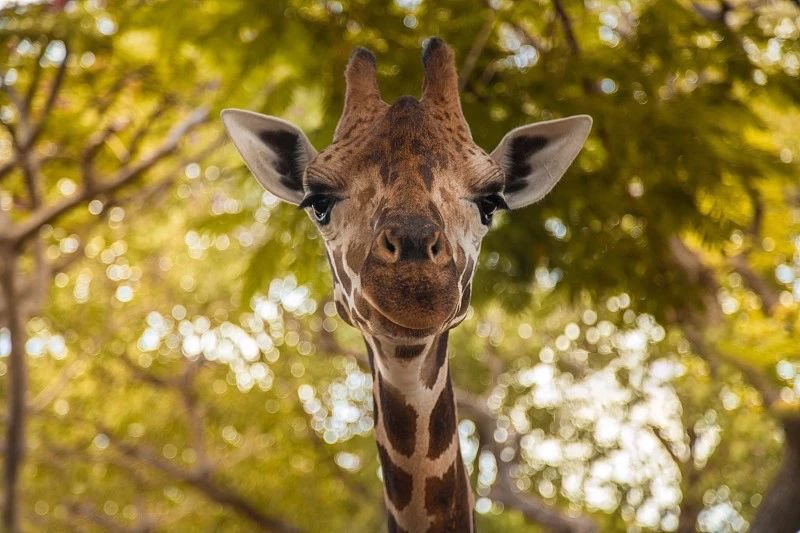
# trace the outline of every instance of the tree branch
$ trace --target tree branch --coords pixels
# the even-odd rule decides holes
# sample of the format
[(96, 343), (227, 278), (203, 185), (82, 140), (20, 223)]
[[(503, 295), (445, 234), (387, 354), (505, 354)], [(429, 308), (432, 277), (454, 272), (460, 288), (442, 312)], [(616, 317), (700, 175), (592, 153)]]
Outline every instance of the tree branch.
[(732, 10), (732, 6), (725, 0), (720, 2), (720, 10), (715, 10), (696, 2), (692, 2), (692, 7), (695, 12), (704, 19), (711, 22), (725, 22), (725, 15)]
[(570, 50), (573, 55), (578, 55), (581, 51), (573, 30), (572, 23), (565, 10), (561, 1), (562, 0), (552, 0), (558, 19), (562, 27)]
[(546, 51), (544, 45), (525, 28), (521, 24), (514, 22), (509, 23), (516, 33), (520, 36), (523, 43), (533, 47), (538, 52), (541, 54)]
[[(23, 108), (22, 100), (20, 98), (14, 87), (3, 82), (0, 82), (0, 90), (6, 93), (9, 99), (16, 109), (18, 110)], [(12, 138), (12, 141), (16, 143), (18, 139), (18, 128), (9, 123), (0, 120), (0, 123), (9, 133)], [(24, 114), (20, 115), (18, 112), (18, 117), (27, 123), (27, 118)], [(5, 70), (0, 77), (0, 79), (6, 75)], [(20, 121), (18, 121), (18, 126)]]
[(595, 533), (598, 527), (586, 516), (571, 516), (546, 503), (530, 494), (518, 491), (513, 480), (511, 462), (504, 462), (500, 457), (501, 445), (494, 440), (494, 432), (496, 428), (496, 419), (480, 397), (461, 391), (456, 391), (458, 409), (475, 422), (482, 447), (487, 449), (495, 455), (498, 469), (497, 483), (492, 487), (490, 497), (522, 513), (528, 521), (537, 523), (555, 532), (562, 533)]
[(97, 104), (95, 108), (98, 115), (102, 118), (110, 107), (115, 103), (117, 99), (123, 92), (123, 90), (128, 83), (142, 77), (145, 68), (141, 68), (130, 71), (127, 71), (120, 75), (103, 95), (96, 94), (96, 100)]
[(701, 332), (706, 325), (719, 322), (721, 318), (721, 311), (715, 295), (719, 286), (714, 271), (702, 262), (701, 258), (679, 238), (674, 236), (670, 240), (670, 248), (676, 263), (690, 280), (701, 285), (704, 289), (701, 296), (705, 305), (702, 315), (690, 309), (683, 309), (677, 321), (695, 353), (710, 363), (723, 362), (737, 369), (743, 376), (761, 395), (765, 408), (769, 409), (779, 398), (778, 392), (763, 373), (737, 358), (723, 353), (705, 341)]
[(98, 184), (92, 189), (84, 188), (78, 192), (54, 204), (45, 207), (35, 212), (27, 219), (11, 231), (11, 236), (8, 240), (19, 246), (37, 232), (42, 226), (53, 222), (75, 207), (97, 196), (110, 193), (132, 182), (157, 163), (176, 150), (180, 140), (191, 130), (208, 119), (209, 113), (207, 107), (200, 107), (189, 115), (170, 132), (160, 147), (141, 159), (130, 167), (126, 167), (117, 172), (110, 180)]
[(2, 182), (3, 178), (8, 174), (14, 169), (16, 165), (16, 160), (14, 155), (8, 161), (0, 165), (0, 182)]
[(94, 161), (100, 150), (111, 136), (120, 131), (128, 124), (127, 120), (113, 122), (90, 137), (88, 143), (83, 150), (81, 156), (81, 170), (86, 189), (93, 190), (96, 179), (94, 169)]
[(779, 293), (767, 281), (753, 270), (750, 265), (746, 254), (742, 253), (730, 258), (729, 262), (732, 267), (742, 278), (746, 286), (750, 288), (759, 298), (761, 302), (763, 311), (767, 316), (771, 316), (779, 302)]
[[(102, 210), (95, 219), (79, 228), (65, 230), (68, 234), (76, 233), (81, 243), (76, 251), (46, 266), (46, 276), (42, 272), (36, 276), (31, 276), (26, 280), (19, 279), (17, 285), (17, 293), (23, 322), (33, 315), (39, 312), (53, 275), (66, 270), (74, 263), (83, 258), (83, 250), (89, 234), (104, 221), (109, 209), (115, 205), (124, 205), (136, 203), (151, 206), (154, 199), (158, 199), (160, 194), (167, 190), (179, 176), (179, 170), (189, 162), (202, 160), (226, 142), (227, 138), (224, 131), (197, 153), (183, 159), (177, 163), (174, 169), (166, 172), (164, 178), (141, 189), (129, 196), (116, 200), (104, 202)], [(4, 300), (0, 299), (0, 324), (5, 320), (6, 308)], [(0, 211), (0, 223), (4, 212)], [(0, 224), (0, 234), (2, 234), (2, 224)]]
[(107, 429), (101, 428), (102, 432), (108, 436), (111, 443), (123, 455), (145, 463), (173, 479), (190, 485), (212, 500), (226, 507), (233, 509), (247, 519), (261, 530), (285, 533), (299, 533), (299, 529), (276, 517), (266, 514), (233, 490), (219, 483), (211, 476), (201, 476), (194, 472), (188, 472), (178, 467), (168, 460), (162, 459), (160, 455), (141, 446), (135, 446), (120, 439)]
[(153, 124), (168, 110), (172, 107), (172, 99), (165, 97), (156, 107), (144, 120), (140, 127), (136, 130), (128, 144), (127, 153), (122, 162), (124, 166), (129, 163), (133, 157), (137, 154), (139, 146), (151, 129)]
[(68, 364), (60, 371), (58, 376), (53, 381), (40, 391), (30, 403), (29, 407), (29, 411), (32, 415), (36, 415), (45, 409), (56, 399), (63, 390), (69, 386), (73, 378), (77, 376), (81, 371), (84, 364), (83, 360), (85, 352), (79, 352), (75, 359)]
[[(63, 466), (67, 463), (66, 458), (75, 458), (88, 463), (97, 463), (97, 457), (87, 451), (90, 444), (86, 442), (75, 448), (66, 448), (53, 444), (46, 436), (42, 441), (41, 451), (45, 449), (48, 453), (41, 456), (40, 460), (44, 462), (51, 468), (57, 470), (62, 477), (70, 474)], [(131, 468), (132, 461), (122, 459), (109, 461), (111, 465), (125, 471), (127, 477), (137, 488), (137, 505), (138, 517), (135, 525), (128, 530), (139, 533), (149, 533), (153, 530), (156, 523), (143, 507), (141, 497), (144, 488), (148, 486), (141, 475), (140, 468)], [(81, 505), (78, 501), (65, 503), (67, 507), (77, 504)], [(83, 518), (92, 520), (88, 515)], [(84, 509), (94, 509), (88, 506)], [(158, 525), (163, 525), (162, 519)], [(123, 527), (119, 524), (115, 525)]]
[[(716, 294), (719, 289), (719, 284), (713, 270), (702, 262), (698, 254), (689, 248), (681, 238), (673, 236), (669, 238), (668, 247), (674, 262), (683, 272), (689, 282), (703, 288), (700, 295), (703, 305), (704, 323), (711, 325), (719, 324), (723, 318)], [(689, 309), (681, 311), (690, 313)]]
[(199, 404), (196, 391), (194, 389), (194, 382), (196, 374), (202, 363), (203, 359), (199, 358), (194, 361), (187, 362), (186, 367), (175, 385), (184, 406), (192, 445), (197, 457), (197, 464), (196, 468), (199, 474), (205, 475), (212, 471), (212, 466), (208, 453), (205, 436), (205, 411)]
[(764, 216), (765, 207), (759, 190), (752, 186), (747, 186), (747, 192), (752, 205), (753, 213), (751, 222), (747, 229), (750, 241), (742, 252), (730, 258), (729, 262), (734, 271), (739, 274), (744, 282), (759, 298), (762, 304), (762, 309), (766, 315), (771, 316), (779, 301), (779, 292), (752, 268), (749, 262), (749, 256), (752, 249), (760, 243)]
[(97, 526), (101, 527), (103, 531), (115, 533), (140, 533), (143, 531), (139, 528), (129, 528), (124, 526), (111, 518), (107, 515), (99, 511), (91, 505), (79, 502), (71, 502), (65, 505), (70, 514), (90, 522)]
[(474, 40), (473, 44), (464, 61), (459, 77), (459, 89), (463, 90), (475, 66), (480, 55), (485, 47), (494, 27), (495, 21), (494, 11), (491, 11), (491, 15), (486, 21)]
[(668, 453), (674, 462), (679, 466), (685, 463), (677, 454), (672, 448), (671, 442), (667, 440), (658, 427), (651, 425), (649, 427), (654, 436), (658, 439), (662, 446)]
[(0, 282), (3, 298), (6, 303), (6, 326), (10, 332), (11, 348), (8, 358), (8, 383), (6, 441), (4, 457), (4, 475), (3, 482), (5, 498), (2, 513), (2, 523), (4, 531), (11, 533), (18, 533), (20, 529), (18, 476), (25, 454), (25, 439), (27, 374), (25, 348), (25, 332), (16, 291), (16, 282), (18, 257), (11, 247), (0, 248), (2, 260), (0, 267)]
[(57, 70), (48, 92), (46, 100), (37, 122), (26, 134), (26, 138), (21, 140), (21, 144), (26, 150), (32, 147), (43, 130), (52, 110), (64, 80), (69, 60), (70, 52), (68, 44), (65, 41), (65, 55)]
[(688, 324), (682, 323), (681, 328), (693, 351), (705, 360), (715, 360), (723, 362), (738, 370), (750, 385), (760, 393), (765, 409), (769, 410), (780, 398), (779, 393), (766, 377), (760, 371), (736, 358), (723, 353), (704, 340), (698, 329)]
[(198, 405), (196, 392), (194, 390), (193, 385), (196, 374), (203, 360), (188, 361), (183, 371), (177, 378), (164, 378), (146, 370), (135, 364), (125, 353), (120, 356), (123, 362), (134, 374), (140, 380), (160, 388), (170, 389), (176, 392), (184, 406), (189, 433), (193, 448), (197, 456), (197, 465), (194, 471), (195, 475), (204, 477), (210, 474), (214, 469), (209, 458), (205, 438), (205, 426), (203, 409)]
[(47, 42), (41, 44), (39, 52), (35, 60), (33, 74), (32, 72), (31, 80), (28, 86), (24, 100), (22, 101), (22, 105), (26, 113), (29, 113), (30, 111), (35, 94), (38, 87), (42, 72), (41, 61), (45, 54), (47, 47)]

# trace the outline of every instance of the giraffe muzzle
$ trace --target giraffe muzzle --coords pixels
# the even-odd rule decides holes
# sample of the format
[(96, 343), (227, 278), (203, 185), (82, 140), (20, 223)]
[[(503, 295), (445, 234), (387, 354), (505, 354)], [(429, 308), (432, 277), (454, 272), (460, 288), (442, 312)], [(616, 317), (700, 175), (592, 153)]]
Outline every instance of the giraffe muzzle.
[(416, 215), (407, 215), (393, 218), (378, 231), (364, 265), (361, 278), (363, 292), (366, 299), (381, 315), (403, 328), (412, 329), (440, 328), (451, 317), (459, 301), (458, 280), (451, 246), (441, 228), (427, 217)]

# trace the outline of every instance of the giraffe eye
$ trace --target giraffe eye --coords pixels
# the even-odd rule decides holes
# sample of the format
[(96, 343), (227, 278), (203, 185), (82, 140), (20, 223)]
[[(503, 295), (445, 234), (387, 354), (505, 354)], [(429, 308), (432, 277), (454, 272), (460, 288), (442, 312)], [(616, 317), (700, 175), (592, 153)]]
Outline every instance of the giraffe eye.
[(475, 202), (480, 212), (481, 222), (485, 225), (490, 225), (492, 220), (493, 214), (499, 209), (509, 209), (503, 197), (498, 194), (492, 194), (490, 195), (481, 197), (476, 199)]
[(303, 199), (299, 206), (301, 208), (311, 208), (314, 219), (321, 225), (329, 224), (331, 211), (338, 199), (332, 196), (321, 194), (313, 194)]

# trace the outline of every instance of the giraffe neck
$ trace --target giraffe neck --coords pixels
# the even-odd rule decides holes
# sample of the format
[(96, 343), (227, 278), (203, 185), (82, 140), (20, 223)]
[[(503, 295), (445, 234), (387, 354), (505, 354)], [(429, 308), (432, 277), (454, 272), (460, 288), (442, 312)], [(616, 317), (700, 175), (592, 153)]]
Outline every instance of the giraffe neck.
[(473, 532), (474, 528), (472, 516), (473, 498), (465, 468), (460, 454), (455, 403), (449, 372), (447, 353), (448, 333), (444, 333), (416, 344), (397, 344), (364, 336), (374, 377), (373, 396), (375, 407), (375, 433), (384, 481), (384, 496), (388, 513), (388, 532)]

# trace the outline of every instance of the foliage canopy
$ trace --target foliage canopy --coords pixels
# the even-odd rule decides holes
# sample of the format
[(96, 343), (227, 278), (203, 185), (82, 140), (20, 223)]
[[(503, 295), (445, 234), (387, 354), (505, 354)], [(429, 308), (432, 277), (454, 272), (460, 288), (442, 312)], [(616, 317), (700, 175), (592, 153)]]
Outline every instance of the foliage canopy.
[[(531, 122), (581, 113), (592, 114), (595, 126), (584, 151), (554, 192), (538, 204), (498, 219), (483, 248), (470, 318), (454, 332), (452, 369), (464, 399), (460, 427), (482, 531), (539, 531), (537, 505), (559, 515), (582, 514), (604, 531), (644, 530), (718, 531), (779, 531), (754, 517), (760, 504), (800, 494), (781, 474), (800, 453), (800, 317), (800, 188), (800, 10), (794, 2), (577, 1), (307, 1), (72, 1), (0, 3), (0, 251), (6, 290), (0, 298), (0, 405), (14, 406), (12, 332), (21, 329), (28, 377), (26, 451), (19, 482), (23, 529), (175, 531), (216, 530), (379, 530), (384, 519), (372, 435), (370, 383), (357, 334), (335, 318), (323, 249), (307, 216), (263, 193), (223, 137), (218, 111), (235, 106), (283, 117), (302, 126), (318, 149), (330, 141), (343, 101), (342, 71), (353, 47), (368, 46), (378, 55), (380, 85), (387, 100), (418, 92), (420, 44), (431, 34), (447, 39), (459, 56), (464, 110), (478, 144), (490, 150), (508, 129)], [(1, 417), (2, 432), (11, 434), (11, 417)]]

